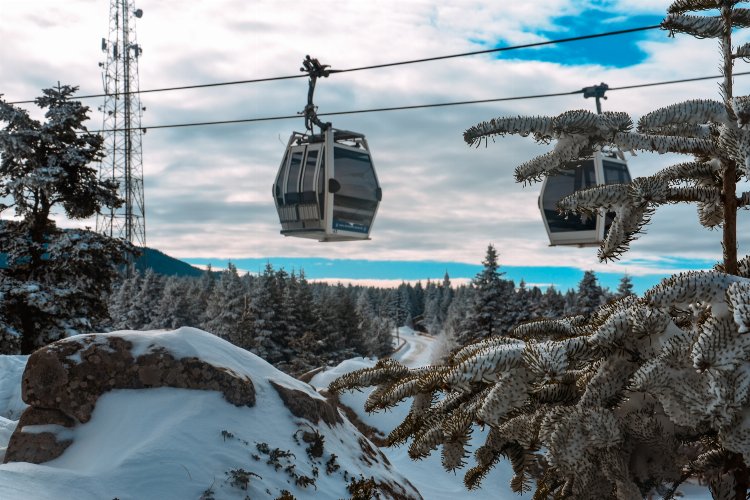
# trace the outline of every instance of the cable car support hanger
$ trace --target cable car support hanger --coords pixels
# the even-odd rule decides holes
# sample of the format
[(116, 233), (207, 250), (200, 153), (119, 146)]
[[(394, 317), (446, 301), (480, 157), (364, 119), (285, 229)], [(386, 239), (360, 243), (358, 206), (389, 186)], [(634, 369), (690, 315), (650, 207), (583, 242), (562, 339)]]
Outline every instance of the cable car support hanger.
[(321, 130), (321, 134), (333, 125), (329, 122), (324, 123), (318, 118), (313, 100), (317, 79), (321, 77), (327, 78), (333, 70), (328, 69), (331, 65), (323, 65), (318, 60), (307, 55), (303, 62), (303, 66), (300, 71), (308, 73), (309, 79), (309, 83), (307, 104), (304, 110), (301, 114), (304, 114), (306, 129), (312, 134), (314, 134), (313, 125), (318, 126)]

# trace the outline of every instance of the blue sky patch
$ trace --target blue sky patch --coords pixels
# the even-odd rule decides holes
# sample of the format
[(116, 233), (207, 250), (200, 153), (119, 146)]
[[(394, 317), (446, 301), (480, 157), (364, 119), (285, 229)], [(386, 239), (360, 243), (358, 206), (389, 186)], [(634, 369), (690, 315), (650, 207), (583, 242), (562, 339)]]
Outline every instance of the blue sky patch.
[[(204, 265), (211, 264), (214, 269), (226, 268), (228, 262), (232, 262), (236, 267), (244, 272), (261, 273), (269, 261), (276, 270), (282, 268), (289, 272), (303, 269), (308, 279), (357, 279), (402, 280), (440, 281), (447, 271), (451, 279), (462, 278), (472, 278), (483, 269), (481, 265), (455, 262), (423, 261), (389, 261), (311, 258), (273, 257), (269, 258), (242, 258), (234, 259), (208, 258), (181, 258), (192, 265)], [(506, 266), (501, 264), (500, 271), (505, 273), (504, 277), (514, 281), (517, 286), (523, 279), (527, 284), (539, 286), (544, 289), (551, 284), (560, 290), (576, 289), (585, 271), (574, 267), (552, 266)], [(653, 274), (631, 276), (635, 291), (640, 294), (657, 284), (669, 275), (656, 269)], [(599, 284), (615, 291), (624, 273), (618, 272), (597, 272)], [(672, 263), (670, 269), (704, 269), (712, 267), (703, 261), (693, 261), (686, 259), (668, 259)], [(643, 261), (637, 263), (642, 266), (656, 266), (656, 263)]]
[[(541, 61), (569, 65), (597, 64), (607, 67), (629, 67), (643, 62), (647, 54), (636, 45), (641, 41), (658, 36), (667, 37), (667, 32), (655, 29), (625, 34), (557, 44), (535, 48), (523, 49), (498, 53), (497, 58)], [(536, 33), (549, 40), (560, 39), (661, 24), (662, 15), (644, 15), (625, 17), (602, 10), (590, 9), (577, 16), (561, 16), (553, 19), (556, 30), (541, 30)], [(498, 47), (512, 45), (503, 39), (496, 43)]]

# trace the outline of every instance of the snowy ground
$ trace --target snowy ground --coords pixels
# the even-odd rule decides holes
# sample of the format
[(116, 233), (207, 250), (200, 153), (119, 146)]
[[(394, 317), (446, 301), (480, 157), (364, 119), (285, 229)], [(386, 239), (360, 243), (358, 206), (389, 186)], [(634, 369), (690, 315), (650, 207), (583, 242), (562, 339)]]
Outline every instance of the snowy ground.
[[(447, 472), (442, 468), (439, 450), (434, 452), (427, 459), (414, 462), (408, 456), (406, 445), (396, 448), (381, 449), (401, 473), (408, 477), (427, 500), (453, 500), (458, 499), (485, 500), (506, 500), (531, 498), (531, 494), (519, 495), (510, 491), (509, 482), (513, 475), (509, 462), (503, 461), (489, 473), (478, 490), (469, 492), (463, 485), (463, 476), (466, 470), (474, 466), (473, 453), (466, 467), (456, 473)], [(418, 334), (410, 329), (401, 327), (398, 334), (404, 345), (394, 357), (410, 367), (424, 366), (432, 362), (436, 342), (434, 337)], [(363, 409), (368, 393), (362, 392), (349, 392), (342, 395), (341, 401), (352, 408), (365, 423), (380, 430), (386, 434), (402, 421), (408, 411), (408, 405), (404, 404), (386, 412), (367, 414)], [(317, 375), (311, 380), (311, 384), (319, 388), (325, 387), (335, 378), (353, 370), (373, 366), (375, 361), (360, 358), (342, 363), (334, 369)], [(679, 488), (685, 500), (710, 500), (711, 496), (706, 489), (690, 485)], [(486, 431), (476, 427), (472, 434), (474, 442), (481, 446), (486, 437)]]
[[(255, 356), (198, 334), (191, 350), (214, 363), (251, 376), (256, 387), (258, 403), (254, 408), (238, 408), (226, 402), (219, 393), (169, 388), (111, 391), (100, 398), (91, 421), (73, 430), (75, 441), (60, 458), (43, 465), (16, 463), (0, 465), (0, 500), (11, 500), (190, 499), (199, 500), (204, 491), (211, 490), (214, 499), (275, 498), (282, 488), (290, 490), (298, 499), (315, 498), (327, 499), (348, 498), (340, 476), (321, 474), (316, 483), (317, 489), (303, 489), (287, 482), (263, 460), (253, 460), (257, 443), (273, 440), (272, 446), (304, 456), (304, 452), (291, 436), (300, 428), (299, 422), (289, 418), (268, 380), (304, 390), (305, 385), (283, 374)], [(486, 499), (498, 500), (524, 498), (511, 492), (508, 483), (512, 475), (509, 464), (504, 461), (490, 473), (479, 490), (470, 492), (463, 487), (463, 471), (455, 474), (443, 471), (438, 451), (424, 460), (415, 462), (408, 458), (407, 447), (383, 450), (399, 474), (407, 478), (421, 493), (425, 500)], [(0, 459), (24, 406), (20, 398), (20, 381), (26, 357), (0, 355)], [(419, 335), (408, 329), (401, 329), (400, 336), (404, 344), (395, 356), (408, 366), (424, 366), (431, 361), (436, 342), (432, 337)], [(363, 421), (387, 434), (406, 415), (406, 404), (387, 412), (368, 415), (362, 409), (366, 394), (354, 392), (342, 395), (342, 401), (356, 411)], [(325, 388), (335, 377), (352, 370), (373, 365), (375, 361), (358, 358), (344, 363), (312, 378), (311, 385)], [(332, 433), (326, 440), (326, 456), (350, 457), (355, 443)], [(247, 492), (232, 485), (227, 472), (240, 468), (258, 474), (264, 480), (251, 476)], [(338, 458), (341, 469), (370, 476), (374, 472), (355, 460)], [(704, 489), (689, 486), (682, 489), (686, 499), (701, 500), (711, 498)], [(313, 475), (305, 463), (299, 463), (299, 473)], [(476, 443), (483, 443), (484, 431), (475, 429)]]

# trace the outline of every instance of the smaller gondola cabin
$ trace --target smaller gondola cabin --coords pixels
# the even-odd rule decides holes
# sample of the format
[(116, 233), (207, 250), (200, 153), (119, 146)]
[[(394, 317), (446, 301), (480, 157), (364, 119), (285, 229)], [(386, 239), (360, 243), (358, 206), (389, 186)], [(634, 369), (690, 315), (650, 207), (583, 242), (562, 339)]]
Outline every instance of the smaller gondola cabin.
[(365, 137), (358, 133), (334, 129), (330, 126), (320, 134), (309, 134), (293, 133), (289, 141), (272, 190), (281, 226), (282, 235), (314, 239), (323, 242), (348, 241), (368, 239), (382, 194)]
[(577, 214), (562, 214), (558, 211), (557, 204), (563, 198), (577, 191), (599, 185), (629, 183), (631, 179), (626, 161), (613, 154), (596, 151), (591, 158), (570, 163), (570, 169), (557, 174), (548, 176), (544, 181), (539, 198), (539, 206), (551, 245), (595, 246), (603, 242), (612, 220), (612, 215), (598, 215), (585, 220)]

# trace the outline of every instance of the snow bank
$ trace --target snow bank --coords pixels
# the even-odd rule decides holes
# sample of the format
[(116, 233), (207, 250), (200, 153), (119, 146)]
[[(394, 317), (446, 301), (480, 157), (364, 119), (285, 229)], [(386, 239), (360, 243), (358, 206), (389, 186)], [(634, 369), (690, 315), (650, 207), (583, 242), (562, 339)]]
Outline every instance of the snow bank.
[(17, 420), (22, 412), (27, 406), (21, 398), (21, 382), (23, 371), (27, 362), (28, 356), (20, 356), (0, 355), (0, 389), (0, 417), (13, 420)]
[[(104, 499), (198, 499), (209, 491), (214, 499), (277, 498), (286, 489), (297, 498), (348, 498), (347, 481), (360, 476), (394, 480), (400, 484), (408, 484), (407, 480), (385, 463), (376, 450), (369, 456), (362, 451), (369, 445), (348, 421), (330, 428), (321, 421), (317, 427), (304, 419), (294, 417), (285, 406), (271, 382), (323, 399), (312, 387), (280, 372), (260, 358), (205, 332), (189, 327), (169, 332), (112, 332), (134, 342), (133, 350), (143, 352), (161, 345), (176, 357), (193, 356), (251, 378), (256, 390), (256, 404), (252, 408), (232, 406), (219, 392), (169, 388), (109, 391), (99, 398), (90, 421), (72, 429), (73, 442), (60, 457), (44, 464), (14, 463), (0, 465), (0, 498), (14, 500)], [(317, 431), (323, 439), (323, 455), (317, 459), (309, 456), (306, 449), (310, 446), (300, 438), (305, 431)], [(0, 423), (0, 440), (6, 427), (15, 427), (15, 422), (4, 418)], [(315, 484), (304, 487), (302, 483), (314, 480)]]

